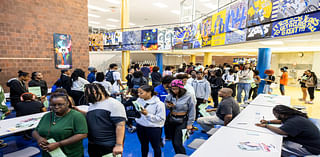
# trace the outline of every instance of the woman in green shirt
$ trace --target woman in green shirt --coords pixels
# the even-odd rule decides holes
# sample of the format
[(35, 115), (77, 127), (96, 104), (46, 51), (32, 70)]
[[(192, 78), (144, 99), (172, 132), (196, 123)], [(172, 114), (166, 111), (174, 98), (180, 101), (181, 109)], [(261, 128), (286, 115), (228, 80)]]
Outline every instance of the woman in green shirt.
[[(44, 115), (40, 121), (37, 127), (33, 133), (33, 137), (37, 140), (39, 147), (43, 150), (42, 157), (50, 157), (49, 152), (50, 152), (60, 147), (64, 154), (68, 157), (80, 157), (84, 156), (84, 151), (83, 147), (82, 140), (87, 137), (88, 130), (86, 120), (84, 116), (80, 113), (70, 108), (71, 104), (68, 99), (68, 95), (61, 93), (53, 93), (50, 98), (50, 106), (51, 112)], [(53, 139), (57, 142), (48, 143), (48, 139)]]

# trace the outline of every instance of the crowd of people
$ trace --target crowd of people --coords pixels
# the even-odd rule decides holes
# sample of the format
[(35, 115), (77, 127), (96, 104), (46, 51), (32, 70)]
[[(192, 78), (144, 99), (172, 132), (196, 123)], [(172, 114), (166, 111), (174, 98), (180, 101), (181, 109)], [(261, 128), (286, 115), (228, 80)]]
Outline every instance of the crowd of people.
[[(160, 157), (164, 139), (171, 140), (176, 154), (186, 154), (182, 139), (184, 135), (182, 130), (186, 129), (191, 133), (198, 129), (193, 125), (195, 121), (201, 126), (203, 132), (207, 132), (216, 125), (226, 125), (240, 113), (239, 103), (246, 103), (258, 96), (258, 89), (261, 82), (265, 83), (263, 93), (272, 94), (272, 86), (276, 81), (273, 70), (269, 69), (263, 72), (268, 76), (264, 78), (260, 78), (258, 70), (250, 63), (232, 66), (228, 64), (218, 66), (212, 65), (203, 67), (199, 62), (194, 66), (192, 62), (188, 65), (184, 64), (176, 70), (174, 66), (167, 66), (161, 75), (158, 67), (145, 64), (141, 67), (133, 63), (126, 76), (127, 86), (123, 86), (117, 64), (110, 64), (106, 72), (99, 72), (93, 67), (87, 68), (90, 72), (87, 77), (82, 69), (68, 70), (61, 70), (61, 74), (49, 94), (47, 85), (40, 72), (32, 72), (32, 80), (28, 83), (29, 87), (40, 87), (41, 91), (40, 97), (28, 92), (26, 85), (30, 78), (29, 73), (20, 70), (17, 78), (10, 79), (7, 84), (10, 89), (10, 105), (15, 109), (18, 116), (50, 111), (42, 117), (39, 124), (32, 134), (41, 149), (44, 156), (51, 156), (47, 153), (60, 147), (67, 156), (83, 156), (83, 148), (82, 139), (89, 138), (88, 152), (91, 157), (100, 157), (111, 152), (115, 155), (123, 153), (125, 129), (132, 133), (136, 131), (141, 147), (142, 157), (148, 157), (149, 143), (151, 144), (155, 157)], [(306, 115), (292, 109), (281, 106), (274, 107), (274, 113), (278, 120), (272, 121), (262, 121), (257, 126), (265, 127), (277, 133), (289, 136), (289, 142), (285, 142), (292, 152), (297, 153), (298, 148), (291, 145), (298, 144), (304, 148), (303, 154), (320, 154), (320, 133), (315, 131), (314, 126), (308, 119)], [(299, 80), (303, 94), (301, 101), (311, 104), (314, 99), (314, 91), (317, 84), (317, 78), (314, 72), (307, 70)], [(280, 87), (281, 94), (285, 96), (285, 87), (288, 83), (288, 67), (281, 68)], [(199, 106), (208, 105), (212, 103), (212, 107), (205, 110), (211, 116), (204, 116)], [(2, 103), (0, 110), (1, 116), (11, 114)], [(300, 122), (309, 126), (296, 128), (291, 125), (296, 122)], [(76, 106), (89, 104), (88, 112), (81, 110)], [(285, 123), (281, 128), (266, 125), (270, 123)], [(43, 106), (48, 95), (49, 107)], [(0, 88), (0, 103), (6, 100), (1, 97), (2, 88)], [(310, 101), (307, 101), (307, 90), (310, 96)], [(0, 146), (5, 147), (4, 143), (0, 141)], [(166, 136), (162, 137), (163, 129)]]

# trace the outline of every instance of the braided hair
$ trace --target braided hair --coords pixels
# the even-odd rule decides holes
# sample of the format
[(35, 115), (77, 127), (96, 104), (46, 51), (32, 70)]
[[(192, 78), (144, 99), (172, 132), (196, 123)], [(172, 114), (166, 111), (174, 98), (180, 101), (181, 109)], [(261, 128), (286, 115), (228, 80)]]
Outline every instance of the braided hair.
[(281, 120), (286, 120), (294, 116), (301, 116), (307, 118), (309, 117), (304, 113), (301, 113), (303, 112), (297, 110), (284, 105), (278, 105), (273, 108), (273, 112), (278, 114), (280, 115), (284, 115), (285, 117), (285, 118)]
[(93, 84), (89, 84), (85, 85), (85, 98), (87, 101), (88, 102), (93, 104), (102, 100), (103, 96), (106, 98), (110, 96), (109, 95), (106, 91), (104, 87), (100, 84), (96, 83), (91, 83)]

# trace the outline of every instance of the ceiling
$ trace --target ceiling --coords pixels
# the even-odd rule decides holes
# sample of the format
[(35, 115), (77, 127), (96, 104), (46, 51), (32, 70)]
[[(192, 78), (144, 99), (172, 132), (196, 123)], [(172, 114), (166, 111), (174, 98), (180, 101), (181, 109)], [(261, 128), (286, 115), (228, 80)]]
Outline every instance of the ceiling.
[[(185, 9), (191, 8), (192, 4), (192, 0), (132, 0), (128, 0), (129, 4), (130, 20), (130, 27), (140, 27), (152, 25), (156, 25), (176, 23), (180, 23), (180, 2), (184, 1)], [(94, 28), (113, 29), (120, 28), (120, 10), (121, 0), (88, 0), (89, 26), (96, 27)], [(213, 11), (226, 4), (231, 2), (231, 0), (196, 0), (195, 6), (197, 18), (205, 15)]]

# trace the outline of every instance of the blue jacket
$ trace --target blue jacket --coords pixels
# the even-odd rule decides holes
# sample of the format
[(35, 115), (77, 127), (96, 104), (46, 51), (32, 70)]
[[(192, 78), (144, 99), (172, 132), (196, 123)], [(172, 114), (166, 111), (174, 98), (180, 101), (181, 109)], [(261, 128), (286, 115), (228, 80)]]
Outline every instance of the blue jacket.
[(93, 72), (89, 73), (89, 74), (87, 78), (88, 82), (92, 83), (96, 80), (95, 75), (95, 74), (96, 73)]
[(154, 91), (157, 92), (157, 96), (159, 97), (160, 101), (164, 102), (166, 97), (168, 94), (168, 93), (165, 88), (164, 88), (162, 84), (160, 85), (159, 85), (156, 87), (155, 87)]

